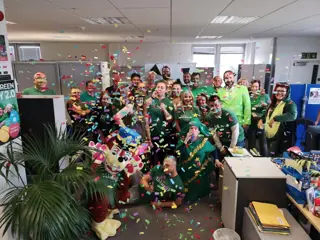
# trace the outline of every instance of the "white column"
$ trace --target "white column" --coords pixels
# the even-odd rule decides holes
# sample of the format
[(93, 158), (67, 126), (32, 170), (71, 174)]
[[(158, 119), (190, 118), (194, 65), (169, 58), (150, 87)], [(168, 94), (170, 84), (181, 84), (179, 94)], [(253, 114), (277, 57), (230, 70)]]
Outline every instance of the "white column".
[[(0, 35), (4, 35), (5, 36), (6, 48), (8, 57), (8, 61), (0, 61), (0, 72), (2, 72), (7, 71), (13, 78), (12, 71), (12, 67), (10, 59), (10, 55), (9, 46), (7, 35), (6, 20), (6, 15), (4, 20), (0, 22)], [(10, 187), (2, 177), (0, 175), (0, 198), (2, 198), (3, 194), (4, 191)], [(6, 235), (2, 236), (3, 230), (4, 229), (0, 229), (0, 235), (1, 240), (12, 240), (14, 239), (10, 233), (12, 231), (11, 230), (10, 227)], [(18, 178), (12, 175), (11, 174), (10, 179), (14, 184), (18, 185), (22, 185), (22, 184), (18, 179)], [(7, 144), (0, 146), (0, 152), (4, 154), (6, 154), (6, 147), (9, 145)], [(0, 0), (0, 11), (2, 11), (5, 15), (4, 8), (4, 0)], [(25, 171), (22, 167), (20, 170), (24, 182), (26, 182), (26, 178)], [(14, 140), (15, 141), (21, 143), (21, 139), (20, 137)], [(0, 206), (0, 216), (2, 216), (2, 209)], [(4, 168), (0, 170), (4, 171)]]

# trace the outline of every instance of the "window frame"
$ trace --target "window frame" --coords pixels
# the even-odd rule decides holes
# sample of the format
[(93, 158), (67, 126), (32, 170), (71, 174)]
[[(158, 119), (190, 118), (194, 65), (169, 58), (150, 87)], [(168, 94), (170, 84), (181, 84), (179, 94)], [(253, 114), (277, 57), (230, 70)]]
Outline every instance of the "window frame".
[[(29, 46), (39, 47), (40, 55), (40, 59), (42, 58), (41, 46), (40, 43), (9, 43), (9, 46), (12, 46), (14, 48), (15, 62), (20, 61), (26, 62), (27, 61), (31, 61), (29, 60), (21, 60), (20, 52), (19, 49), (20, 47)], [(35, 60), (35, 61), (39, 61), (40, 60)]]

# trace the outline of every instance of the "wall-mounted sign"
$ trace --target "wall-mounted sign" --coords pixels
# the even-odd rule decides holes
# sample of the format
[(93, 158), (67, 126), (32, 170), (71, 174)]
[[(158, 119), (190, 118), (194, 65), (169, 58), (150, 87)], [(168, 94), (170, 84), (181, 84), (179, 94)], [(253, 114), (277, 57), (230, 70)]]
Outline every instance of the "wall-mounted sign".
[(301, 59), (317, 59), (317, 52), (304, 52), (306, 53), (302, 53)]
[(14, 80), (5, 80), (0, 82), (0, 145), (1, 145), (19, 136), (20, 130), (20, 119), (18, 111), (18, 107), (16, 95), (15, 86)]
[(311, 88), (310, 91), (309, 95), (309, 99), (308, 104), (320, 104), (320, 88)]
[(8, 57), (7, 50), (6, 46), (5, 37), (4, 35), (0, 35), (0, 61), (8, 61)]

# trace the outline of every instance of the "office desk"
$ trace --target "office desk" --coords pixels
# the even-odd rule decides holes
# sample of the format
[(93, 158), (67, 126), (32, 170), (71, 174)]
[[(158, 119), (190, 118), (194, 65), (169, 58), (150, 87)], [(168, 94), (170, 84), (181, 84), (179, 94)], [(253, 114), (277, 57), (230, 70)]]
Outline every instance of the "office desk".
[(296, 206), (301, 213), (301, 214), (305, 216), (306, 218), (315, 229), (319, 232), (320, 232), (320, 218), (317, 217), (312, 214), (308, 209), (303, 207), (303, 204), (298, 204), (287, 192), (287, 196), (292, 203)]

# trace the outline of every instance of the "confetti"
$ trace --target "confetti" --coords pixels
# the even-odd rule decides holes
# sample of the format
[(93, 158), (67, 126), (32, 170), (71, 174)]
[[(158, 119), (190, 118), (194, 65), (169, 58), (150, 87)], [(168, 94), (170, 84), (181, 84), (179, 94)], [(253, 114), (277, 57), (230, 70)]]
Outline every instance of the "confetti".
[(79, 166), (75, 169), (79, 170), (83, 170), (83, 167), (81, 166)]

